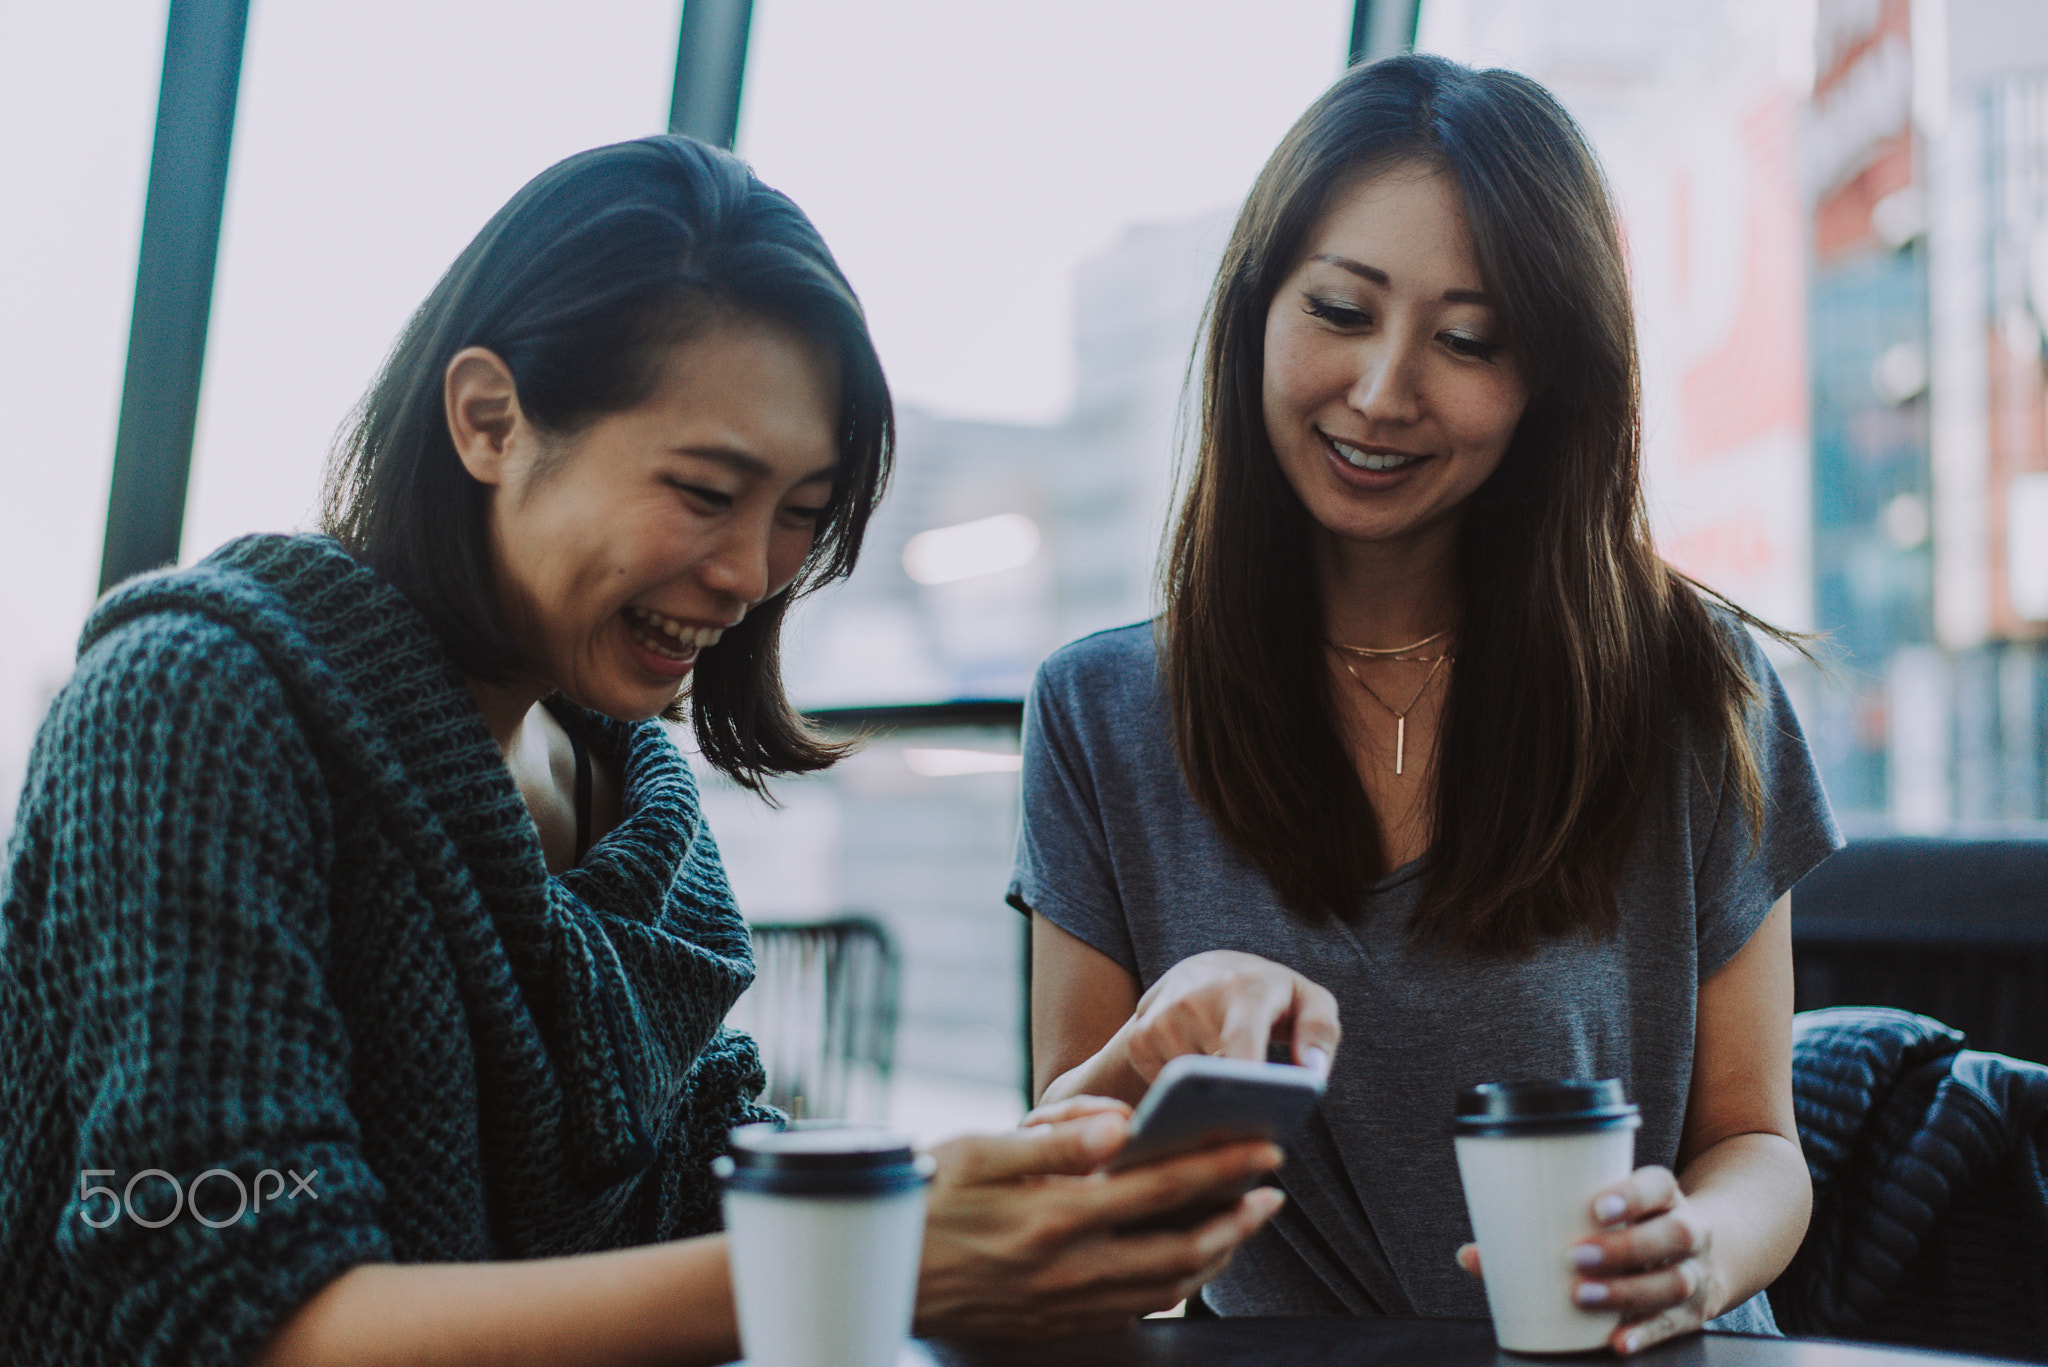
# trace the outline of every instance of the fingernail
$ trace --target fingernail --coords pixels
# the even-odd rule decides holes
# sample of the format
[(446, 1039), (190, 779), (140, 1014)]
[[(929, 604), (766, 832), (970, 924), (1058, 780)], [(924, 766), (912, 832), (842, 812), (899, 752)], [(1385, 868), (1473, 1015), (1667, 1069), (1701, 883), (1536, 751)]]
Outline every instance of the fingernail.
[(1254, 1212), (1259, 1218), (1264, 1218), (1276, 1212), (1286, 1202), (1284, 1193), (1275, 1188), (1263, 1187), (1254, 1190), (1250, 1195), (1254, 1203)]
[(1627, 1206), (1625, 1199), (1618, 1195), (1610, 1193), (1602, 1196), (1596, 1200), (1594, 1208), (1597, 1218), (1604, 1222), (1611, 1222), (1617, 1220), (1625, 1213)]
[(1571, 1255), (1573, 1263), (1581, 1269), (1589, 1269), (1598, 1265), (1602, 1260), (1602, 1250), (1595, 1244), (1581, 1244), (1573, 1248)]
[(1621, 1340), (1621, 1351), (1625, 1354), (1634, 1354), (1642, 1345), (1642, 1339), (1640, 1333), (1630, 1333)]
[(1581, 1306), (1595, 1306), (1603, 1304), (1609, 1299), (1610, 1293), (1606, 1285), (1596, 1282), (1583, 1282), (1574, 1291), (1574, 1300)]
[(1302, 1065), (1312, 1070), (1320, 1076), (1327, 1078), (1331, 1065), (1331, 1056), (1328, 1051), (1318, 1046), (1311, 1045), (1304, 1048), (1302, 1052)]
[(1083, 1127), (1081, 1138), (1090, 1151), (1108, 1149), (1123, 1135), (1124, 1121), (1118, 1116), (1105, 1114), (1090, 1118)]

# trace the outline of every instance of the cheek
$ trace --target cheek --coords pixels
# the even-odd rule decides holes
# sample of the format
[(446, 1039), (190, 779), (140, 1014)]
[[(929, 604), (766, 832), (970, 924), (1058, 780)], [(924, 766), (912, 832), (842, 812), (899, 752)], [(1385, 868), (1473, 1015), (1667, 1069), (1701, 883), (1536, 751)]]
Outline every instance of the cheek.
[(1465, 444), (1499, 453), (1505, 449), (1512, 437), (1527, 401), (1519, 386), (1509, 380), (1475, 387), (1462, 407), (1466, 420), (1463, 424)]
[(787, 587), (801, 570), (815, 542), (816, 531), (778, 529), (771, 539), (768, 558), (769, 584), (769, 598)]
[(1263, 395), (1268, 418), (1302, 404), (1315, 387), (1315, 358), (1311, 349), (1283, 329), (1277, 327), (1269, 330), (1264, 351)]

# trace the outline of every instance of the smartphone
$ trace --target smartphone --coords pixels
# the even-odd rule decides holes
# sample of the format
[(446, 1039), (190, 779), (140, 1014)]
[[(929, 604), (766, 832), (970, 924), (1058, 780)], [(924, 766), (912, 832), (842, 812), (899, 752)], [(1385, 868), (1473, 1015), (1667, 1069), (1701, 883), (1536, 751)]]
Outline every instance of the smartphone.
[(1185, 1055), (1173, 1059), (1161, 1070), (1132, 1116), (1131, 1135), (1125, 1147), (1104, 1167), (1111, 1172), (1198, 1149), (1235, 1141), (1261, 1139), (1284, 1144), (1301, 1125), (1323, 1090), (1323, 1079), (1312, 1069), (1290, 1064)]

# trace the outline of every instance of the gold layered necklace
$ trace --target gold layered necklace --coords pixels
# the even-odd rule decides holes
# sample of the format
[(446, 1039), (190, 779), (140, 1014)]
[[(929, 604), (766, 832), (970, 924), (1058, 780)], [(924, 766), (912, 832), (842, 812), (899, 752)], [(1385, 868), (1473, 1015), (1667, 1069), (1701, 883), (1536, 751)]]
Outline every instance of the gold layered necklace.
[(1448, 635), (1452, 628), (1446, 628), (1416, 642), (1394, 648), (1379, 648), (1356, 646), (1326, 639), (1326, 643), (1335, 650), (1373, 660), (1400, 662), (1429, 663), (1430, 667), (1422, 682), (1404, 707), (1397, 709), (1384, 698), (1340, 655), (1339, 662), (1367, 695), (1393, 716), (1396, 722), (1396, 747), (1394, 771), (1397, 776), (1403, 776), (1405, 765), (1405, 719), (1429, 688), (1444, 665), (1455, 659), (1447, 650), (1431, 657), (1409, 654)]
[(1346, 644), (1326, 638), (1326, 643), (1335, 649), (1362, 657), (1399, 660), (1410, 652), (1435, 642), (1450, 633), (1455, 628), (1447, 627), (1422, 639), (1404, 646), (1388, 648), (1365, 647)]

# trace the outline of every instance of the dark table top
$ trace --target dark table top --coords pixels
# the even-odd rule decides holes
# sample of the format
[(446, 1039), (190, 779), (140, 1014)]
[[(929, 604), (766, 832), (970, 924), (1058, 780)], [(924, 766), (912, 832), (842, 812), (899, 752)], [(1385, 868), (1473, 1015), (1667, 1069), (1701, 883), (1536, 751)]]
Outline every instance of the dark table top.
[[(1538, 1358), (1501, 1352), (1487, 1320), (1306, 1318), (1288, 1319), (1237, 1318), (1217, 1320), (1146, 1320), (1127, 1333), (1026, 1344), (920, 1340), (925, 1360), (946, 1367), (1423, 1367), (1530, 1367), (1537, 1364), (1616, 1364), (1608, 1352)], [(1984, 1363), (1991, 1360), (1866, 1344), (1697, 1333), (1647, 1350), (1629, 1361), (1645, 1367), (1934, 1367), (1941, 1363)]]

